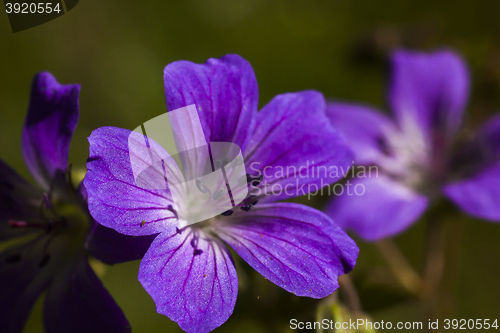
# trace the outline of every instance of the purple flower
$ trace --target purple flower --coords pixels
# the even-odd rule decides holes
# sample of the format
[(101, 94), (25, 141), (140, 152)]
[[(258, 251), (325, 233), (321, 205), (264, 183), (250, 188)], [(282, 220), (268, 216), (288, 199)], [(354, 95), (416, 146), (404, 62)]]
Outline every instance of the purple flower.
[(34, 187), (0, 160), (0, 240), (2, 245), (0, 255), (0, 326), (3, 332), (21, 332), (32, 307), (45, 289), (44, 323), (46, 331), (51, 333), (84, 332), (130, 332), (130, 327), (124, 315), (93, 271), (87, 260), (88, 253), (109, 264), (141, 258), (153, 238), (141, 238), (135, 239), (99, 225), (90, 216), (86, 202), (86, 193), (83, 184), (75, 189), (69, 181), (71, 168), (67, 168), (70, 141), (78, 119), (78, 98), (80, 87), (76, 85), (60, 85), (50, 73), (39, 73), (33, 80), (30, 103), (22, 138), (22, 148), (25, 160), (40, 189)]
[[(393, 119), (365, 106), (335, 102), (328, 104), (328, 117), (345, 135), (355, 154), (355, 161), (358, 166), (353, 172), (359, 175), (352, 181), (354, 186), (359, 185), (359, 194), (364, 189), (364, 195), (342, 195), (334, 199), (327, 208), (327, 213), (344, 228), (353, 230), (366, 240), (376, 240), (399, 233), (416, 221), (428, 207), (431, 202), (443, 195), (469, 214), (492, 221), (500, 221), (500, 189), (497, 185), (500, 181), (500, 117), (496, 116), (485, 124), (469, 142), (460, 144), (458, 133), (461, 125), (469, 89), (469, 80), (466, 66), (460, 57), (452, 52), (444, 50), (429, 54), (406, 51), (396, 51), (391, 58), (391, 73), (389, 89), (389, 104), (394, 114)], [(376, 166), (377, 170), (370, 168), (366, 166)]]
[[(237, 55), (228, 55), (218, 59), (210, 59), (204, 64), (195, 64), (185, 61), (174, 62), (165, 68), (164, 77), (167, 108), (173, 110), (192, 104), (196, 104), (206, 142), (233, 142), (241, 148), (246, 166), (253, 172), (246, 175), (250, 195), (240, 208), (202, 222), (183, 227), (179, 221), (168, 189), (145, 189), (136, 185), (127, 146), (130, 130), (108, 127), (95, 130), (90, 137), (90, 155), (85, 183), (89, 193), (89, 210), (99, 223), (128, 235), (149, 235), (159, 233), (141, 263), (138, 279), (155, 301), (158, 312), (168, 316), (188, 332), (207, 332), (223, 324), (232, 313), (237, 297), (238, 279), (228, 245), (251, 266), (269, 280), (295, 295), (319, 298), (329, 295), (338, 287), (337, 277), (353, 269), (359, 250), (350, 238), (323, 213), (302, 205), (291, 203), (276, 203), (276, 201), (307, 193), (308, 185), (320, 186), (336, 181), (336, 177), (313, 175), (301, 177), (296, 173), (272, 172), (288, 166), (296, 170), (336, 164), (347, 168), (352, 157), (343, 140), (330, 125), (325, 112), (326, 104), (321, 94), (311, 91), (279, 95), (257, 113), (258, 91), (255, 75), (249, 63)], [(277, 193), (277, 188), (289, 190)]]

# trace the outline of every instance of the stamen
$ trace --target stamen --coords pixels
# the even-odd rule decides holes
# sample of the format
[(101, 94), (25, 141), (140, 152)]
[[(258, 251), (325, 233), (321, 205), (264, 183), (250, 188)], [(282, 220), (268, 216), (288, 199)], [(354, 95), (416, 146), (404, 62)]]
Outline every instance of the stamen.
[(201, 255), (203, 252), (203, 250), (199, 249), (194, 249), (193, 254), (194, 256), (199, 255)]
[(259, 200), (257, 196), (253, 195), (251, 195), (244, 200), (243, 200), (241, 204), (239, 204), (241, 210), (246, 212), (250, 211), (251, 208), (257, 204)]
[(261, 174), (258, 176), (253, 178), (251, 182), (251, 185), (255, 187), (259, 185), (263, 180), (263, 175)]
[(218, 201), (226, 192), (226, 190), (225, 189), (221, 189), (219, 190), (214, 192), (213, 196), (213, 200), (216, 201)]
[(220, 169), (221, 167), (226, 166), (229, 162), (228, 158), (225, 158), (221, 160), (220, 159), (216, 161), (215, 166), (216, 169)]
[(178, 220), (178, 216), (176, 211), (173, 207), (172, 205), (168, 205), (167, 208), (167, 210), (171, 211), (174, 215), (176, 219), (177, 218)]
[(208, 191), (208, 190), (204, 184), (203, 186), (203, 183), (198, 179), (196, 179), (196, 185), (199, 191), (203, 193), (207, 193)]
[(230, 209), (222, 213), (221, 214), (221, 215), (226, 216), (231, 216), (233, 213), (234, 212), (233, 209)]
[(245, 182), (250, 185), (255, 187), (259, 185), (263, 180), (263, 175), (261, 174), (258, 176), (251, 176), (251, 175), (247, 173), (246, 175), (242, 177), (239, 181), (240, 185), (243, 185)]
[(193, 237), (190, 243), (192, 247), (196, 249), (198, 241), (198, 239), (195, 235), (195, 237)]
[(246, 212), (250, 211), (250, 209), (254, 206), (250, 205), (247, 205), (240, 207), (241, 210)]
[(243, 158), (240, 156), (238, 156), (231, 164), (231, 168), (234, 168), (241, 165), (242, 163), (243, 165)]
[(244, 200), (244, 202), (248, 204), (248, 205), (255, 206), (258, 202), (259, 200), (257, 196), (255, 195), (250, 195), (249, 197)]

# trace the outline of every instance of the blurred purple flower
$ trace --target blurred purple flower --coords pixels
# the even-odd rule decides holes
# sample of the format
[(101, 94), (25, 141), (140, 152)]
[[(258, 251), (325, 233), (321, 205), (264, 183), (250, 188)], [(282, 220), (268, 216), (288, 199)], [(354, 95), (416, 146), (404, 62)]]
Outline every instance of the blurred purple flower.
[(433, 200), (443, 195), (469, 214), (492, 221), (500, 221), (500, 115), (487, 122), (466, 145), (457, 140), (469, 91), (469, 79), (466, 65), (460, 57), (451, 51), (444, 50), (426, 54), (401, 50), (394, 53), (391, 60), (391, 75), (389, 89), (389, 104), (395, 115), (392, 119), (366, 106), (335, 102), (329, 103), (327, 112), (330, 119), (344, 134), (355, 153), (355, 161), (358, 166), (378, 166), (378, 177), (373, 168), (370, 178), (368, 172), (364, 175), (359, 167), (353, 169), (361, 176), (353, 179), (353, 185), (364, 185), (364, 195), (342, 195), (334, 199), (327, 207), (327, 214), (346, 230), (353, 230), (365, 240), (375, 240), (394, 235), (404, 230), (419, 218)]
[(130, 327), (123, 313), (91, 268), (87, 260), (88, 253), (109, 264), (141, 258), (152, 241), (151, 237), (135, 239), (99, 225), (91, 217), (87, 209), (85, 188), (81, 184), (77, 190), (71, 184), (71, 168), (67, 168), (70, 141), (78, 119), (78, 99), (80, 87), (76, 85), (60, 85), (50, 73), (40, 73), (33, 79), (30, 103), (22, 138), (22, 149), (27, 166), (41, 189), (35, 188), (0, 160), (0, 241), (2, 245), (0, 256), (0, 326), (3, 332), (10, 333), (21, 332), (28, 316), (36, 300), (45, 289), (44, 323), (47, 332), (55, 333), (80, 332), (130, 332)]
[[(240, 208), (200, 223), (182, 227), (177, 218), (169, 189), (144, 189), (136, 185), (127, 146), (130, 130), (108, 127), (95, 130), (90, 137), (90, 157), (87, 164), (88, 172), (84, 181), (89, 193), (89, 210), (99, 223), (128, 235), (148, 235), (160, 233), (141, 262), (138, 279), (155, 301), (158, 312), (168, 316), (187, 332), (207, 332), (223, 324), (233, 312), (238, 291), (238, 278), (227, 244), (251, 266), (269, 280), (295, 295), (322, 298), (332, 293), (338, 286), (337, 277), (353, 269), (359, 250), (350, 237), (324, 214), (316, 210), (299, 204), (274, 202), (303, 194), (305, 184), (332, 184), (337, 178), (301, 177), (296, 174), (273, 173), (270, 169), (289, 166), (314, 168), (332, 163), (346, 167), (351, 164), (351, 153), (326, 117), (326, 104), (322, 95), (312, 91), (279, 95), (257, 113), (258, 89), (254, 73), (249, 63), (237, 55), (228, 55), (218, 59), (210, 59), (204, 65), (183, 61), (175, 62), (165, 67), (164, 78), (167, 108), (173, 110), (192, 104), (196, 105), (207, 142), (233, 142), (241, 147), (246, 164), (255, 173), (247, 175), (250, 196)], [(271, 186), (278, 184), (288, 192), (271, 195)]]

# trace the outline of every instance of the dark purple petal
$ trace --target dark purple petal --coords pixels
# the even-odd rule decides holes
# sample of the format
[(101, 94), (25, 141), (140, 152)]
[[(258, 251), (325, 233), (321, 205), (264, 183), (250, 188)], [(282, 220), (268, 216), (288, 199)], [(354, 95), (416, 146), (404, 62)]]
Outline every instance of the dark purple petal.
[(149, 248), (156, 235), (140, 236), (129, 236), (121, 234), (114, 230), (96, 223), (96, 224), (88, 238), (85, 247), (92, 256), (108, 264), (115, 264), (134, 260), (138, 260), (142, 258)]
[(49, 189), (57, 171), (65, 173), (67, 167), (70, 141), (78, 120), (79, 113), (78, 102), (80, 85), (60, 85), (51, 74), (46, 72), (37, 74), (33, 80), (29, 107), (22, 138), (22, 147), (25, 160), (29, 169), (36, 180), (45, 190)]
[(0, 254), (0, 323), (1, 331), (7, 333), (21, 333), (30, 312), (35, 302), (49, 282), (53, 272), (39, 265), (44, 256), (42, 249), (43, 243), (36, 240), (12, 247)]
[(489, 163), (494, 163), (500, 161), (500, 114), (493, 117), (486, 122), (480, 129), (477, 134), (478, 140), (482, 146), (482, 149), (485, 155), (483, 161), (484, 164)]
[(471, 139), (458, 146), (448, 163), (448, 177), (453, 180), (462, 180), (477, 174), (490, 166), (500, 163), (500, 115), (496, 115), (482, 126), (479, 129)]
[(486, 169), (465, 180), (453, 182), (445, 186), (443, 190), (445, 195), (467, 213), (478, 217), (494, 221), (500, 221), (500, 205), (499, 201), (500, 195), (500, 164), (493, 165)]
[(71, 269), (60, 273), (51, 283), (47, 291), (45, 299), (44, 318), (46, 333), (64, 333), (71, 332), (78, 333), (99, 332), (106, 333), (111, 332), (118, 333), (131, 332), (131, 328), (122, 311), (105, 288), (88, 263), (83, 254)]
[(432, 143), (440, 145), (449, 143), (451, 139), (461, 124), (463, 113), (468, 98), (469, 80), (467, 68), (463, 60), (453, 52), (444, 50), (429, 54), (400, 50), (393, 54), (391, 63), (392, 69), (391, 80), (389, 90), (389, 102), (399, 121), (400, 125), (403, 129), (415, 123), (419, 126), (424, 136), (430, 138), (437, 135), (434, 139), (440, 141)]
[(352, 153), (346, 144), (344, 139), (331, 125), (326, 115), (326, 106), (324, 98), (320, 93), (313, 91), (301, 92), (278, 95), (258, 113), (255, 128), (250, 142), (244, 153), (246, 170), (253, 176), (262, 173), (264, 179), (259, 188), (261, 193), (271, 194), (267, 200), (281, 200), (292, 197), (303, 195), (321, 188), (338, 180), (342, 175), (341, 168), (347, 172), (352, 162)]
[[(128, 144), (129, 130), (111, 127), (104, 127), (93, 131), (89, 138), (90, 148), (89, 158), (87, 162), (87, 172), (84, 182), (88, 195), (89, 210), (95, 220), (106, 227), (111, 228), (123, 234), (138, 236), (156, 234), (174, 226), (174, 214), (168, 207), (172, 202), (169, 189), (146, 189), (136, 184), (132, 168)], [(143, 154), (147, 154), (146, 148)]]
[(477, 132), (476, 135), (469, 144), (463, 145), (454, 158), (450, 167), (456, 179), (452, 180), (449, 184), (444, 187), (444, 194), (469, 214), (493, 221), (500, 221), (500, 205), (498, 204), (500, 196), (500, 189), (498, 185), (500, 182), (500, 114), (487, 121)]
[(27, 182), (0, 159), (0, 241), (9, 239), (20, 236), (25, 235), (34, 231), (33, 229), (25, 228), (12, 228), (8, 221), (25, 221), (38, 222), (39, 218), (38, 215), (43, 199), (41, 192), (36, 189)]
[(378, 164), (380, 160), (386, 157), (388, 145), (387, 136), (396, 131), (394, 123), (387, 117), (380, 112), (369, 107), (347, 103), (339, 102), (332, 102), (327, 104), (327, 114), (332, 123), (332, 125), (344, 135), (347, 143), (354, 152), (355, 158), (355, 164), (360, 165)]
[(231, 142), (237, 144), (244, 149), (253, 127), (255, 115), (257, 111), (258, 95), (258, 87), (254, 72), (250, 64), (238, 55), (227, 55), (219, 59), (210, 59), (204, 64), (196, 64), (186, 61), (179, 61), (169, 64), (164, 71), (164, 78), (167, 107), (169, 111), (193, 104), (196, 105), (207, 142)]
[(338, 286), (337, 277), (348, 272), (354, 267), (359, 250), (353, 240), (324, 214), (312, 208), (292, 203), (273, 203), (271, 204), (260, 204), (248, 212), (226, 218), (216, 228), (218, 235), (226, 242), (248, 263), (261, 274), (275, 284), (296, 295), (317, 298), (322, 298), (332, 293)]
[(179, 324), (182, 329), (190, 333), (203, 333), (211, 331), (225, 322), (233, 312), (237, 296), (238, 286), (238, 279), (231, 256), (225, 245), (202, 231), (187, 227), (180, 232), (163, 233), (157, 237), (141, 262), (138, 279), (155, 302), (157, 310)]
[[(339, 225), (346, 230), (352, 230), (365, 240), (373, 241), (394, 235), (401, 232), (418, 219), (428, 206), (428, 199), (424, 196), (416, 193), (407, 187), (380, 174), (377, 178), (359, 178), (350, 181), (349, 185), (344, 185), (344, 193), (333, 200), (326, 209), (326, 213)], [(337, 193), (340, 194), (340, 189), (336, 189)]]

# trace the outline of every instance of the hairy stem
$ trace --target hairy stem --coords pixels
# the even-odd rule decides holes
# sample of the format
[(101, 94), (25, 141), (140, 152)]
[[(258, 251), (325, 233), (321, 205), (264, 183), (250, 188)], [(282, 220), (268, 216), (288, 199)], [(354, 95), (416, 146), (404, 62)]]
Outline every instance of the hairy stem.
[(427, 225), (426, 238), (427, 236), (426, 255), (424, 273), (420, 295), (422, 299), (429, 299), (434, 297), (438, 289), (443, 275), (445, 261), (444, 244), (444, 222), (440, 219), (438, 220), (430, 220)]
[(339, 282), (339, 289), (345, 299), (351, 313), (356, 316), (361, 313), (361, 306), (360, 299), (354, 284), (351, 279), (349, 275), (345, 275), (339, 276), (338, 280)]
[(389, 266), (390, 269), (401, 285), (407, 290), (413, 294), (417, 295), (421, 288), (421, 278), (410, 264), (392, 239), (384, 239), (374, 244)]

